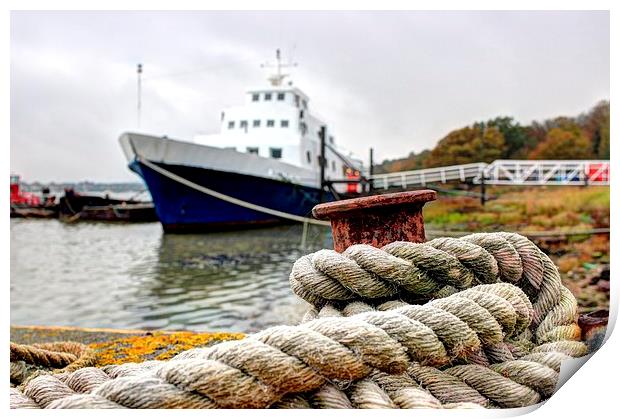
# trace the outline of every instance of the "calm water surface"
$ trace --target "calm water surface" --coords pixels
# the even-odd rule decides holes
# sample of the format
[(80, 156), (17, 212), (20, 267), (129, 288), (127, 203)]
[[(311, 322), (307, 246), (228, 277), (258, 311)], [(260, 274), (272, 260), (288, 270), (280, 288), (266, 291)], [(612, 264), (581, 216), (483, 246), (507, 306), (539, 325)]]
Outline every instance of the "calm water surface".
[(11, 219), (11, 323), (18, 325), (62, 325), (66, 326), (163, 329), (218, 330), (252, 332), (274, 324), (296, 324), (308, 306), (290, 292), (288, 278), (293, 262), (302, 255), (320, 248), (332, 248), (329, 228), (311, 227), (306, 249), (301, 249), (301, 226), (291, 226), (239, 232), (202, 235), (164, 235), (159, 223), (127, 224), (84, 223), (64, 224), (56, 220), (34, 220)]

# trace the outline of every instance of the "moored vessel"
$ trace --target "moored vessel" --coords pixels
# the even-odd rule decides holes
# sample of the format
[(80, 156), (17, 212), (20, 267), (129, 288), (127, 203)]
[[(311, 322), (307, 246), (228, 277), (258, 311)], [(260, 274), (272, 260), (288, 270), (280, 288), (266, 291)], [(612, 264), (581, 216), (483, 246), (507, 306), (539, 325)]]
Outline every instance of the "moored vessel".
[(58, 206), (59, 219), (64, 222), (89, 221), (152, 222), (158, 220), (153, 204), (149, 202), (138, 201), (131, 199), (114, 199), (107, 196), (84, 195), (76, 192), (72, 189), (66, 189), (64, 195), (60, 198)]
[(336, 183), (326, 190), (322, 187), (331, 180), (341, 180), (354, 169), (359, 177), (362, 162), (336, 147), (333, 130), (310, 110), (308, 95), (290, 81), (284, 82), (288, 75), (281, 73), (284, 67), (278, 51), (275, 75), (269, 77), (270, 84), (247, 90), (244, 105), (225, 109), (221, 114), (219, 134), (196, 136), (193, 142), (172, 139), (165, 137), (132, 132), (122, 134), (119, 141), (131, 169), (142, 177), (150, 192), (159, 218), (166, 232), (220, 231), (278, 224), (311, 216), (311, 210), (318, 203), (332, 200), (341, 194), (348, 197), (358, 195), (360, 191), (356, 180), (349, 176), (350, 184)]
[(11, 174), (10, 179), (10, 218), (56, 218), (58, 215), (58, 206), (53, 195), (49, 195), (49, 188), (43, 188), (41, 197), (31, 192), (26, 192), (21, 189), (19, 174)]

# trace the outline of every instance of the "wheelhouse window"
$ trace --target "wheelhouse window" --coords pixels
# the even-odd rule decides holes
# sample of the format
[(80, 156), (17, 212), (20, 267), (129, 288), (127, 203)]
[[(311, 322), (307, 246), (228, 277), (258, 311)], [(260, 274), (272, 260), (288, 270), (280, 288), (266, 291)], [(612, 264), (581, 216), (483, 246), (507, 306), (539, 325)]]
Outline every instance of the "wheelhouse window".
[(309, 165), (312, 161), (311, 153), (310, 151), (306, 151), (306, 156), (307, 162)]
[(304, 109), (307, 109), (308, 105), (307, 107), (307, 102), (304, 98), (304, 100), (302, 100), (302, 104)]
[(235, 121), (229, 121), (228, 124), (228, 129), (234, 129), (235, 127)]
[(257, 147), (247, 147), (246, 149), (247, 153), (251, 154), (255, 154), (258, 155), (259, 153), (259, 148)]
[(265, 101), (271, 101), (272, 97), (272, 93), (265, 93), (264, 98)]
[(282, 148), (270, 148), (270, 156), (275, 159), (280, 159), (282, 156)]
[(252, 101), (256, 102), (259, 101), (259, 95), (258, 93), (254, 93), (253, 95), (252, 93)]
[(248, 125), (248, 122), (246, 120), (242, 120), (241, 122), (240, 120), (240, 128), (243, 129), (247, 129)]
[(274, 127), (275, 125), (275, 121), (273, 120), (267, 120), (266, 122), (266, 126), (269, 127)]
[(295, 103), (296, 107), (299, 107), (300, 105), (300, 96), (297, 94), (295, 94)]
[(287, 128), (289, 125), (289, 121), (287, 120), (281, 120), (280, 122), (280, 126), (283, 128)]
[(279, 92), (281, 93), (277, 93), (277, 100), (280, 101), (284, 101), (285, 97), (285, 93)]
[(330, 162), (332, 163), (332, 171), (335, 172), (336, 170), (336, 162), (334, 161)]
[(253, 122), (252, 126), (255, 127), (260, 127), (261, 123), (261, 121), (259, 120), (253, 120)]

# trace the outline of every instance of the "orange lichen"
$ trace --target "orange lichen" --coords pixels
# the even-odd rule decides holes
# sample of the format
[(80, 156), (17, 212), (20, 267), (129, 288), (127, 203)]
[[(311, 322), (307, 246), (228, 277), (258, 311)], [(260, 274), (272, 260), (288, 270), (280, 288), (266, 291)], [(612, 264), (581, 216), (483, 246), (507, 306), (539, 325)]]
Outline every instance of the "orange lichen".
[(148, 335), (123, 338), (101, 343), (95, 343), (88, 345), (97, 352), (96, 366), (101, 366), (113, 364), (120, 364), (130, 362), (142, 362), (148, 360), (166, 360), (183, 351), (197, 347), (205, 346), (222, 341), (242, 339), (245, 335), (241, 333), (233, 333), (215, 332), (209, 333), (177, 332), (173, 333), (155, 332)]

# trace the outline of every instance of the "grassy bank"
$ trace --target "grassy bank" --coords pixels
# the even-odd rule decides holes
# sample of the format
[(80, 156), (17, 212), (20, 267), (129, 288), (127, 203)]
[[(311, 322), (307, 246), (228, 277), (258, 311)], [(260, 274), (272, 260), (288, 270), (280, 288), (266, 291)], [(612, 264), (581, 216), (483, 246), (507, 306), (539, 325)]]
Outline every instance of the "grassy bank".
[(438, 229), (468, 231), (496, 231), (500, 229), (514, 231), (521, 230), (534, 231), (557, 230), (561, 231), (584, 230), (609, 226), (609, 187), (540, 187), (525, 189), (503, 189), (498, 187), (489, 190), (488, 195), (497, 197), (482, 206), (479, 199), (468, 197), (450, 197), (440, 196), (437, 201), (427, 204), (424, 209), (425, 223), (428, 229)]
[[(479, 199), (461, 196), (457, 197), (441, 195), (437, 201), (427, 204), (424, 209), (426, 230), (488, 232), (497, 231), (581, 231), (609, 227), (610, 209), (609, 187), (551, 187), (521, 188), (498, 188), (489, 189), (489, 195), (495, 198), (482, 206)], [(554, 260), (560, 271), (564, 283), (578, 298), (581, 312), (585, 312), (609, 307), (609, 235), (578, 235), (545, 239), (533, 239)]]

